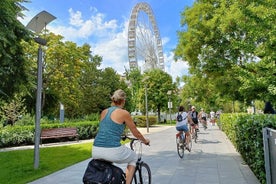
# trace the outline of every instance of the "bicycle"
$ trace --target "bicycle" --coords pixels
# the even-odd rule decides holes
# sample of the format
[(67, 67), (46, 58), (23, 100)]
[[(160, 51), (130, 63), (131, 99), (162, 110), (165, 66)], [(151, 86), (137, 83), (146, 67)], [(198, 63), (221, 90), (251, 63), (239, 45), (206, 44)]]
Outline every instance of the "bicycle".
[(177, 152), (180, 158), (183, 158), (184, 157), (184, 153), (185, 149), (189, 150), (190, 153), (192, 146), (192, 141), (190, 140), (187, 146), (186, 141), (187, 136), (184, 131), (181, 131), (176, 134), (176, 138)]
[(142, 146), (143, 144), (139, 139), (126, 136), (123, 136), (122, 140), (128, 139), (131, 140), (130, 144), (130, 148), (138, 153), (138, 158), (136, 164), (136, 166), (132, 181), (133, 184), (151, 184), (151, 172), (150, 168), (148, 164), (142, 161)]
[(193, 133), (192, 134), (192, 139), (194, 139), (194, 142), (197, 143), (198, 137), (198, 130), (194, 129)]
[(195, 127), (194, 126), (196, 125), (191, 125), (189, 130), (190, 130), (192, 137), (193, 140), (194, 138), (194, 142), (197, 143), (198, 135), (198, 129), (197, 131)]
[[(86, 184), (106, 183), (106, 180), (105, 180), (107, 176), (102, 173), (102, 172), (106, 172), (108, 176), (108, 177), (112, 177), (112, 174), (107, 173), (108, 172), (107, 170), (112, 168), (115, 172), (120, 174), (116, 176), (116, 184), (125, 184), (126, 175), (120, 167), (115, 166), (112, 162), (104, 160), (96, 159), (92, 159), (92, 160), (89, 164), (85, 172), (85, 174), (83, 178), (83, 183)], [(142, 144), (143, 144), (139, 139), (126, 136), (122, 136), (121, 139), (124, 140), (129, 139), (130, 141), (130, 148), (133, 150), (138, 152), (138, 159), (137, 159), (135, 171), (132, 180), (131, 184), (151, 184), (151, 172), (150, 168), (148, 164), (142, 161)], [(96, 171), (97, 172), (98, 172), (96, 167), (95, 169), (95, 165), (97, 167), (98, 165), (101, 166), (103, 171), (98, 171), (101, 172), (98, 176), (94, 176)], [(110, 183), (110, 179), (109, 181), (108, 179), (108, 183)]]

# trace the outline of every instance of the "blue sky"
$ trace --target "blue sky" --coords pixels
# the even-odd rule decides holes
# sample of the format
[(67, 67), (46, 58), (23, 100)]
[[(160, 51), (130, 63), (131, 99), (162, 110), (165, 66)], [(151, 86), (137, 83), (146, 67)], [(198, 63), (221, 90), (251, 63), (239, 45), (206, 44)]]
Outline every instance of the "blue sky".
[(176, 77), (187, 73), (188, 67), (187, 62), (175, 62), (173, 59), (173, 54), (172, 50), (177, 46), (177, 31), (181, 30), (180, 23), (180, 15), (186, 6), (191, 6), (194, 0), (149, 0), (145, 1), (131, 0), (33, 0), (29, 3), (22, 4), (29, 10), (24, 12), (25, 16), (23, 20), (19, 20), (25, 25), (36, 15), (40, 12), (44, 10), (58, 18), (50, 23), (47, 27), (52, 33), (63, 35), (65, 40), (72, 41), (80, 45), (87, 43), (91, 46), (93, 56), (96, 54), (103, 56), (102, 68), (111, 67), (115, 69), (120, 74), (124, 74), (125, 68), (129, 69), (128, 58), (127, 39), (129, 18), (133, 7), (140, 2), (147, 2), (152, 8), (162, 41), (165, 64), (165, 71), (171, 75), (175, 79)]

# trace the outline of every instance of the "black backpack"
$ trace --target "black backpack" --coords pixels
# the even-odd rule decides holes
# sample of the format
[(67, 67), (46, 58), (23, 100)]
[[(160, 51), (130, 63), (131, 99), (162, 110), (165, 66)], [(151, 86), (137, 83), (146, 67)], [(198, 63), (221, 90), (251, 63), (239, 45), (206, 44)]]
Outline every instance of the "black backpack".
[(86, 184), (123, 184), (125, 180), (125, 174), (122, 169), (116, 166), (109, 162), (95, 159), (93, 159), (89, 162), (83, 177), (83, 183)]
[(180, 122), (183, 120), (182, 114), (178, 113), (177, 117), (177, 121)]

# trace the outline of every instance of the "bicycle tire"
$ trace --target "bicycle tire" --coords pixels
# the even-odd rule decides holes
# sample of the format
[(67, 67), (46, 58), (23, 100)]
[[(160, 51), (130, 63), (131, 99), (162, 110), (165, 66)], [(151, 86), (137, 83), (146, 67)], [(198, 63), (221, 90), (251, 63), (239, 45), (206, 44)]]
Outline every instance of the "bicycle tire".
[(192, 142), (191, 137), (190, 135), (190, 140), (188, 144), (189, 145), (187, 145), (191, 152), (192, 146)]
[(139, 169), (137, 169), (135, 173), (135, 178), (140, 182), (134, 184), (151, 184), (151, 171), (149, 165), (146, 163), (142, 162), (141, 164), (140, 162)]
[(197, 143), (198, 135), (197, 131), (195, 131), (195, 133), (194, 142)]
[(143, 162), (139, 164), (139, 169), (135, 169), (137, 170), (135, 172), (131, 183), (134, 184), (151, 184), (151, 171), (149, 167), (146, 163)]
[(185, 151), (184, 145), (184, 141), (178, 138), (176, 138), (177, 152), (180, 158), (183, 158), (184, 156), (184, 149)]

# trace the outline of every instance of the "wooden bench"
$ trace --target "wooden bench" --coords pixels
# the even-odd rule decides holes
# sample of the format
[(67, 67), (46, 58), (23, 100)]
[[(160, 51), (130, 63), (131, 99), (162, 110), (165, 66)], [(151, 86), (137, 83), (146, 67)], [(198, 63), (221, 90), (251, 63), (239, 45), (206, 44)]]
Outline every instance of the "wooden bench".
[(54, 128), (46, 129), (42, 129), (40, 137), (40, 142), (42, 145), (42, 140), (46, 139), (57, 138), (71, 137), (75, 137), (77, 141), (79, 140), (79, 136), (77, 132), (77, 128), (76, 127), (74, 128)]

